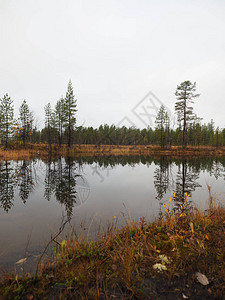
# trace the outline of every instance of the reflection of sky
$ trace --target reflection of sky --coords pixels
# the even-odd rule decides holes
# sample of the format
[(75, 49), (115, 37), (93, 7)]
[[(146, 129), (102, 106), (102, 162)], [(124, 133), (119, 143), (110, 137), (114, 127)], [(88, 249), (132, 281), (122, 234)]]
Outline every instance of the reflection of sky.
[(208, 184), (211, 188), (211, 194), (216, 203), (225, 203), (225, 184), (224, 177), (220, 177), (217, 179), (212, 175), (211, 177), (208, 172), (201, 172), (198, 181), (201, 185), (202, 187), (198, 188), (193, 194), (193, 200), (199, 208), (206, 209), (208, 204), (209, 194), (209, 192), (207, 186)]
[[(144, 216), (148, 219), (153, 219), (158, 216), (159, 210), (159, 202), (155, 200), (156, 192), (154, 185), (154, 177), (155, 166), (153, 162), (149, 167), (140, 163), (133, 166), (124, 166), (118, 165), (112, 168), (97, 168), (98, 173), (92, 171), (97, 164), (89, 165), (85, 163), (82, 167), (82, 172), (84, 183), (80, 178), (77, 180), (80, 196), (83, 192), (84, 201), (78, 206), (74, 206), (71, 224), (76, 229), (80, 229), (80, 224), (84, 222), (91, 224), (90, 233), (94, 230), (100, 221), (104, 224), (109, 223), (113, 220), (119, 225), (125, 224), (125, 219), (130, 217), (137, 220), (139, 217)], [(31, 239), (29, 245), (30, 251), (42, 247), (49, 241), (51, 237), (59, 228), (64, 210), (64, 206), (54, 199), (54, 195), (48, 202), (44, 197), (44, 172), (45, 168), (44, 163), (39, 161), (37, 165), (37, 169), (38, 183), (32, 193), (29, 197), (25, 205), (19, 197), (17, 189), (15, 193), (14, 207), (7, 213), (0, 209), (0, 264), (6, 261), (11, 264), (23, 257), (28, 236), (31, 234)], [(225, 186), (223, 176), (216, 180), (214, 176), (210, 176), (208, 172), (201, 172), (198, 181), (202, 186), (193, 193), (192, 199), (196, 204), (204, 209), (207, 205), (208, 197), (207, 183), (212, 186), (212, 190), (219, 194), (221, 200), (224, 200)], [(164, 196), (162, 202), (167, 203), (170, 196), (171, 187)], [(176, 175), (177, 167), (173, 163), (172, 173), (175, 181)]]
[[(107, 177), (107, 171), (101, 171), (101, 175), (103, 176), (104, 180), (96, 174), (87, 176), (87, 178), (91, 183), (91, 194), (88, 203), (88, 210), (94, 212), (96, 209), (96, 204), (99, 208), (98, 213), (101, 214), (104, 219), (110, 218), (115, 215), (118, 216), (120, 213), (125, 211), (125, 207), (130, 210), (132, 217), (143, 215), (146, 216), (148, 211), (156, 210), (158, 206), (156, 202), (151, 200), (155, 197), (152, 179), (154, 170), (154, 167), (147, 168), (146, 166), (140, 165), (136, 165), (135, 169), (130, 166), (122, 166), (120, 165), (109, 171)], [(91, 166), (86, 166), (86, 173), (90, 174), (89, 170)]]
[(61, 205), (54, 201), (47, 202), (43, 197), (44, 191), (44, 187), (39, 186), (38, 190), (34, 191), (27, 201), (26, 206), (18, 197), (18, 193), (15, 193), (15, 200), (14, 205), (8, 213), (0, 211), (0, 235), (1, 239), (0, 252), (7, 250), (3, 257), (0, 256), (0, 264), (5, 257), (10, 261), (14, 252), (17, 259), (13, 261), (19, 260), (18, 253), (24, 253), (25, 248), (29, 234), (31, 234), (31, 238), (29, 248), (41, 246), (48, 241), (50, 234), (58, 229), (61, 217), (60, 210), (62, 212)]

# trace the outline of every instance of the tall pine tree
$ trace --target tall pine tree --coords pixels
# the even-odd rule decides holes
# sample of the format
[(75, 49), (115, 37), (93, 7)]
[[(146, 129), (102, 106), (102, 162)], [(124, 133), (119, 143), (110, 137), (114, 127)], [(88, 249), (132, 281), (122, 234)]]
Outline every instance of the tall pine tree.
[(62, 143), (62, 139), (63, 129), (65, 119), (64, 108), (64, 98), (62, 97), (58, 100), (56, 104), (54, 113), (55, 115), (55, 123), (58, 134), (58, 139), (59, 145), (61, 148)]
[(200, 96), (198, 95), (200, 94), (195, 94), (196, 88), (196, 83), (193, 83), (193, 84), (189, 81), (184, 81), (179, 86), (178, 85), (175, 94), (176, 98), (177, 96), (177, 101), (175, 104), (175, 110), (177, 114), (178, 119), (178, 123), (179, 123), (182, 129), (182, 145), (184, 149), (187, 145), (187, 130), (188, 126), (192, 121), (194, 116), (193, 112), (193, 108), (189, 105), (194, 102), (193, 99)]
[(67, 134), (67, 143), (70, 148), (72, 141), (72, 134), (75, 128), (76, 120), (75, 114), (77, 110), (76, 109), (76, 102), (74, 94), (71, 80), (70, 79), (67, 89), (66, 96), (64, 100), (64, 127)]
[(161, 106), (156, 117), (155, 124), (156, 124), (155, 128), (156, 130), (156, 134), (157, 136), (159, 132), (160, 138), (160, 143), (162, 149), (165, 145), (166, 141), (166, 137), (169, 126), (169, 117), (167, 112), (165, 108), (165, 106), (161, 105)]
[(0, 101), (1, 120), (0, 122), (1, 128), (0, 126), (1, 134), (0, 132), (1, 140), (5, 144), (5, 148), (7, 148), (10, 136), (12, 133), (13, 124), (14, 110), (13, 105), (13, 101), (8, 95), (6, 93)]
[(51, 151), (52, 137), (52, 129), (54, 121), (53, 118), (53, 114), (52, 110), (51, 105), (50, 103), (46, 103), (48, 104), (44, 107), (45, 113), (45, 127), (47, 131), (48, 141), (50, 151)]
[(24, 147), (26, 147), (26, 143), (28, 138), (32, 133), (33, 116), (26, 101), (27, 100), (24, 100), (19, 109), (19, 119), (20, 125), (19, 123), (20, 128), (19, 129), (23, 143)]

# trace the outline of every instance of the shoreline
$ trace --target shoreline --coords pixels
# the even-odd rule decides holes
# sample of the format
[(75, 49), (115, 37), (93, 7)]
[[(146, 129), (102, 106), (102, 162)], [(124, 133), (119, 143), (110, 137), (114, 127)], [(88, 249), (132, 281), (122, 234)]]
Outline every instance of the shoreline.
[[(90, 241), (85, 240), (84, 236), (77, 236), (74, 232), (68, 239), (55, 242), (56, 252), (53, 260), (39, 261), (36, 274), (24, 273), (21, 277), (15, 273), (5, 273), (0, 278), (0, 295), (5, 299), (61, 299), (115, 299), (181, 299), (185, 298), (194, 299), (222, 299), (225, 291), (225, 208), (219, 205), (215, 206), (211, 205), (205, 213), (196, 209), (191, 212), (181, 212), (165, 214), (163, 218), (150, 223), (141, 216), (138, 223), (127, 219), (127, 225), (118, 230), (111, 225), (103, 235), (99, 234), (98, 239)], [(22, 268), (25, 263), (22, 259), (20, 263)]]
[(162, 149), (158, 146), (152, 145), (138, 145), (134, 146), (126, 145), (99, 145), (83, 144), (81, 145), (75, 144), (68, 148), (67, 145), (62, 145), (60, 148), (58, 145), (52, 144), (50, 149), (48, 144), (29, 144), (25, 150), (20, 146), (13, 149), (8, 149), (0, 148), (0, 159), (7, 160), (14, 160), (25, 159), (40, 158), (63, 156), (81, 157), (84, 156), (120, 156), (125, 155), (130, 156), (134, 155), (153, 156), (168, 156), (176, 158), (183, 157), (197, 157), (201, 156), (212, 157), (221, 157), (225, 156), (225, 147), (220, 147), (198, 146), (200, 147), (189, 146), (185, 149), (182, 148), (182, 146), (172, 146), (169, 148)]

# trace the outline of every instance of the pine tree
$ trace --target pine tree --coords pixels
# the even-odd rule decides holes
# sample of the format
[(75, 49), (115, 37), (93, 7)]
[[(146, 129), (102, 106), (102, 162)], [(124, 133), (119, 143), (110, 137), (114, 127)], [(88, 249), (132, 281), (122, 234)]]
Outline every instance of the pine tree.
[(23, 143), (24, 147), (26, 147), (26, 142), (28, 138), (32, 133), (33, 116), (26, 101), (27, 100), (24, 100), (19, 109), (19, 122), (20, 122), (19, 126), (19, 130)]
[(52, 109), (50, 103), (49, 103), (44, 107), (45, 113), (45, 128), (47, 129), (48, 141), (49, 147), (51, 152), (52, 137), (51, 134), (52, 133), (53, 117)]
[(164, 106), (162, 104), (161, 106), (156, 117), (155, 123), (156, 125), (156, 135), (158, 131), (160, 135), (160, 143), (162, 149), (165, 145), (165, 132), (166, 124), (168, 121), (168, 115)]
[(0, 137), (1, 135), (1, 140), (4, 142), (5, 146), (5, 148), (7, 148), (9, 139), (11, 134), (12, 134), (13, 123), (14, 111), (13, 104), (12, 106), (13, 101), (6, 93), (0, 101), (1, 120), (1, 129), (0, 127), (1, 132)]
[(195, 94), (196, 88), (196, 83), (193, 83), (193, 84), (189, 81), (184, 81), (178, 86), (177, 87), (175, 94), (178, 100), (175, 104), (175, 110), (177, 114), (178, 120), (178, 122), (181, 126), (183, 134), (182, 139), (182, 144), (184, 149), (187, 145), (187, 130), (188, 126), (191, 122), (192, 121), (194, 116), (193, 113), (193, 107), (189, 106), (190, 104), (194, 102), (193, 99), (200, 96), (198, 95), (200, 94)]
[(76, 120), (75, 114), (77, 110), (76, 109), (76, 100), (73, 98), (75, 97), (73, 91), (72, 83), (70, 80), (67, 89), (66, 96), (64, 100), (64, 127), (67, 134), (67, 142), (69, 147), (71, 146), (72, 138), (72, 133), (75, 128)]
[(55, 123), (58, 133), (58, 139), (59, 145), (61, 148), (62, 143), (62, 139), (63, 129), (65, 119), (64, 110), (64, 99), (62, 96), (57, 102), (55, 108)]

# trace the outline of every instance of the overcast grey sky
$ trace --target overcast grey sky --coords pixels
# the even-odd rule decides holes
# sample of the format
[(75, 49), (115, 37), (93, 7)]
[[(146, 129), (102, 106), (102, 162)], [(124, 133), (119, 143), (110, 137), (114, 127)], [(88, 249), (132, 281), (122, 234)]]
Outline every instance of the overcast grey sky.
[(57, 100), (65, 94), (69, 78), (72, 82), (77, 100), (77, 123), (95, 127), (105, 123), (118, 124), (125, 116), (137, 126), (143, 127), (144, 123), (131, 111), (150, 90), (173, 112), (175, 100), (174, 93), (178, 84), (187, 79), (197, 83), (197, 92), (201, 94), (194, 104), (195, 112), (207, 122), (213, 118), (217, 126), (224, 127), (225, 95), (225, 0), (196, 0), (192, 1), (172, 0), (159, 1), (146, 0), (0, 0), (0, 98), (7, 92), (14, 101), (16, 114), (21, 103), (25, 99), (34, 112), (40, 124), (44, 117), (44, 106), (49, 102), (54, 106)]

